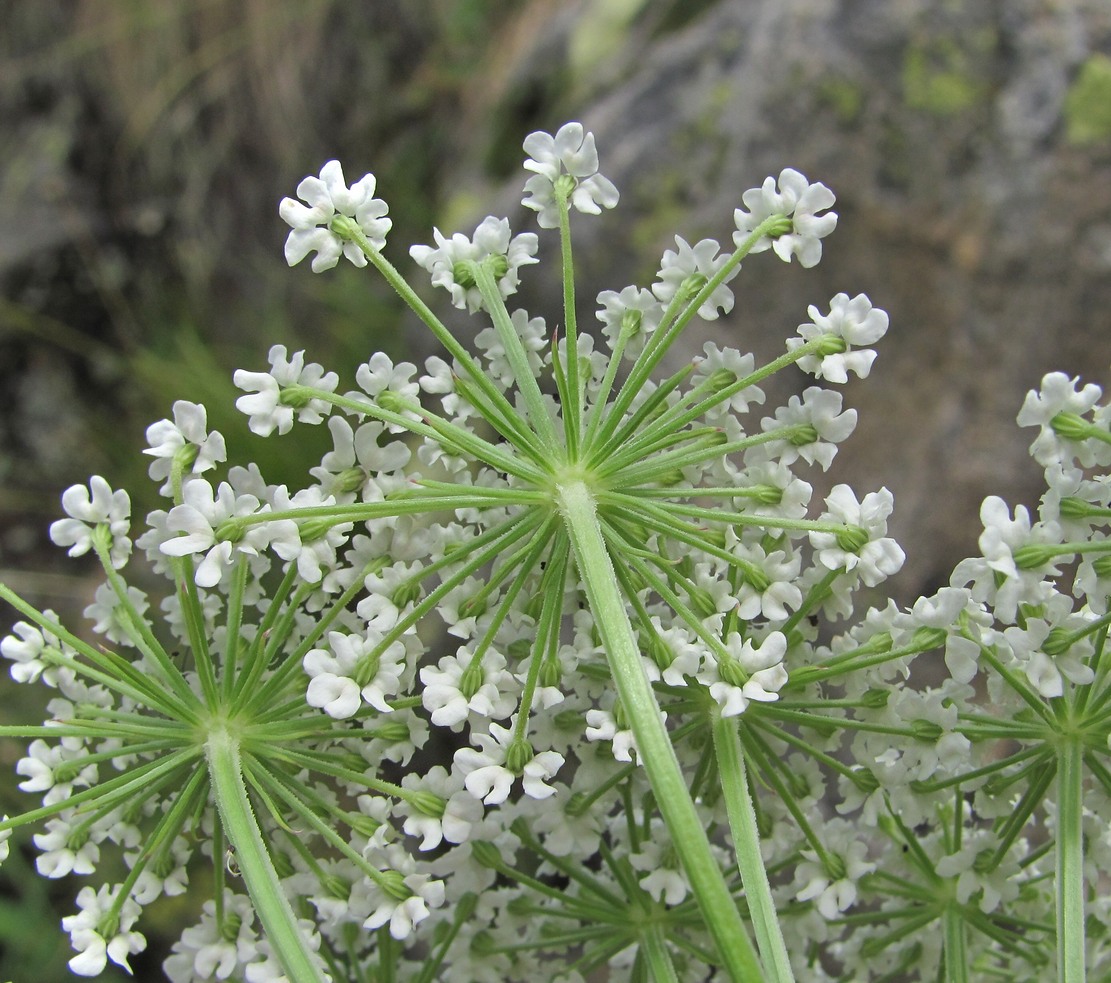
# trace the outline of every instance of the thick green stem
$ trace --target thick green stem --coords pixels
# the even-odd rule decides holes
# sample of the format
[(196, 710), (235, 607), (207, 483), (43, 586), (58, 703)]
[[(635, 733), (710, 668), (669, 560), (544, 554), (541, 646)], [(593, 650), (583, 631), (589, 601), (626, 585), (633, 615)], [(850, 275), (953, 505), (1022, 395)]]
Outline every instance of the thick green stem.
[(768, 970), (768, 980), (777, 983), (793, 983), (794, 979), (760, 850), (760, 838), (746, 774), (746, 764), (738, 733), (737, 720), (715, 713), (713, 724), (713, 743), (738, 865), (761, 957)]
[(1085, 945), (1084, 858), (1082, 822), (1083, 808), (1082, 783), (1083, 773), (1082, 748), (1078, 738), (1066, 738), (1058, 749), (1057, 782), (1058, 817), (1056, 851), (1056, 909), (1058, 980), (1062, 983), (1082, 983), (1085, 979)]
[(957, 906), (951, 905), (946, 908), (943, 918), (944, 936), (944, 959), (946, 983), (969, 983), (970, 979), (969, 973), (967, 939), (964, 917)]
[(260, 922), (288, 977), (301, 983), (325, 983), (319, 961), (306, 939), (280, 883), (251, 806), (244, 781), (238, 741), (225, 730), (212, 730), (205, 745), (212, 787), (222, 827), (235, 852), (236, 861)]
[(663, 933), (658, 925), (650, 925), (641, 936), (641, 949), (648, 967), (653, 983), (679, 983), (679, 978), (669, 953)]
[(600, 528), (593, 495), (584, 481), (571, 479), (558, 487), (559, 506), (566, 523), (596, 625), (601, 635), (616, 688), (636, 741), (637, 751), (708, 928), (715, 941), (729, 979), (736, 983), (757, 983), (765, 978), (748, 934), (708, 840), (702, 819), (694, 806), (641, 660), (636, 638)]

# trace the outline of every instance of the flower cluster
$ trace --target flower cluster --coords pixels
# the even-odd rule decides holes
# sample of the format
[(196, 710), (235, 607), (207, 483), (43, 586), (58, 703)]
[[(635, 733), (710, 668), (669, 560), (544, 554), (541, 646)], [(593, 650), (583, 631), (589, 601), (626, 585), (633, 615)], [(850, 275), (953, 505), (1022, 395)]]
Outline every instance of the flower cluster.
[[(282, 202), (291, 265), (315, 249), (317, 273), (346, 258), (382, 273), (445, 348), (423, 368), (373, 354), (344, 393), (335, 374), (275, 345), (268, 371), (235, 373), (251, 429), (263, 436), (327, 422), (333, 445), (298, 490), (269, 483), (255, 464), (225, 466), (226, 446), (199, 405), (184, 402), (148, 431), (151, 476), (166, 500), (133, 543), (173, 584), (161, 600), (146, 596), (122, 575), (131, 550), (128, 498), (98, 477), (67, 492), (54, 542), (101, 558), (107, 581), (88, 612), (104, 642), (92, 646), (0, 585), (22, 619), (0, 646), (15, 679), (51, 689), (48, 722), (19, 731), (32, 742), (16, 770), (42, 806), (0, 822), (0, 837), (34, 820), (42, 876), (97, 875), (104, 851), (124, 858), (123, 881), (84, 888), (65, 926), (78, 952), (70, 968), (87, 976), (142, 949), (141, 907), (185, 890), (195, 869), (207, 865), (213, 892), (164, 965), (174, 983), (365, 978), (486, 980), (581, 979), (606, 965), (614, 979), (758, 979), (766, 966), (780, 979), (893, 978), (914, 962), (931, 978), (956, 958), (1001, 975), (1035, 959), (1016, 926), (1043, 926), (1048, 855), (1027, 832), (1043, 796), (1020, 797), (1023, 779), (1045, 791), (1071, 734), (1084, 733), (1080, 756), (1107, 753), (1102, 692), (1109, 583), (1103, 540), (1111, 485), (1083, 469), (1108, 463), (1107, 413), (1093, 394), (1051, 377), (1023, 411), (1051, 486), (1038, 521), (988, 500), (982, 557), (959, 566), (951, 586), (911, 607), (857, 611), (857, 586), (878, 587), (905, 562), (887, 527), (893, 496), (839, 485), (815, 505), (807, 472), (826, 469), (857, 421), (840, 392), (816, 385), (765, 411), (764, 379), (793, 365), (827, 384), (868, 375), (888, 318), (864, 296), (835, 295), (769, 365), (714, 343), (662, 381), (654, 372), (692, 322), (728, 315), (742, 259), (767, 248), (812, 267), (836, 221), (831, 192), (789, 169), (742, 196), (731, 253), (709, 238), (665, 252), (655, 282), (597, 296), (598, 336), (580, 328), (569, 283), (558, 334), (544, 318), (507, 304), (537, 252), (537, 238), (495, 218), (410, 253), (457, 307), (483, 313), (474, 354), (458, 342), (382, 254), (389, 225), (370, 174), (348, 189), (335, 161)], [(526, 138), (526, 204), (562, 239), (565, 276), (573, 276), (570, 218), (617, 204), (589, 133), (574, 124)], [(939, 685), (902, 686), (916, 656), (941, 652), (952, 676)], [(1085, 819), (1066, 795), (1047, 821), (1059, 835)], [(939, 930), (924, 938), (903, 931), (899, 903)], [(974, 683), (983, 672), (998, 721), (974, 709)], [(1024, 749), (1007, 757), (987, 748), (1004, 737)]]

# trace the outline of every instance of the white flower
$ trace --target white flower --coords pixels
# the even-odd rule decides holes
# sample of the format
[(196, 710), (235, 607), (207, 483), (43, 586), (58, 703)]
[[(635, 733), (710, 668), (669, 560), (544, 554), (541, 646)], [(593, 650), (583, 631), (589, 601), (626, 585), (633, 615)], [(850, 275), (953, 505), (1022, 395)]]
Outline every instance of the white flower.
[(745, 576), (737, 592), (737, 615), (743, 620), (750, 621), (761, 616), (765, 619), (783, 621), (789, 617), (787, 605), (796, 609), (802, 604), (802, 593), (797, 583), (802, 562), (797, 555), (778, 550), (767, 553), (759, 543), (748, 544), (737, 540), (732, 529), (727, 529), (726, 533), (731, 552), (740, 559), (751, 565), (752, 569), (745, 569)]
[(374, 248), (381, 251), (393, 222), (386, 216), (389, 208), (384, 201), (373, 197), (376, 181), (373, 174), (368, 173), (349, 188), (345, 184), (342, 168), (338, 161), (332, 160), (324, 165), (318, 177), (305, 177), (298, 186), (297, 194), (307, 205), (287, 197), (280, 202), (279, 214), (292, 229), (285, 243), (285, 257), (290, 266), (296, 265), (312, 251), (317, 253), (311, 264), (314, 272), (322, 272), (336, 266), (341, 253), (357, 267), (365, 267), (368, 260), (358, 245), (331, 230), (330, 223), (337, 214), (354, 219)]
[(569, 175), (574, 181), (569, 200), (570, 205), (581, 213), (599, 214), (602, 208), (613, 208), (620, 198), (616, 187), (598, 172), (599, 161), (592, 133), (585, 133), (581, 123), (569, 122), (562, 126), (554, 136), (542, 131), (533, 132), (526, 137), (523, 148), (528, 156), (523, 165), (525, 169), (536, 172), (526, 183), (524, 190), (529, 194), (521, 203), (539, 212), (537, 222), (543, 228), (558, 228), (559, 213), (554, 184), (561, 174)]
[(1017, 418), (1019, 426), (1037, 426), (1041, 429), (1030, 448), (1031, 455), (1043, 466), (1069, 462), (1074, 457), (1084, 468), (1111, 463), (1110, 451), (1107, 445), (1095, 440), (1072, 440), (1054, 430), (1052, 424), (1053, 419), (1062, 413), (1083, 416), (1096, 404), (1102, 394), (1101, 388), (1094, 384), (1086, 384), (1077, 392), (1078, 378), (1069, 379), (1064, 373), (1054, 372), (1042, 377), (1041, 389), (1028, 392)]
[(50, 538), (57, 546), (69, 547), (68, 556), (81, 556), (93, 548), (93, 537), (96, 526), (107, 526), (113, 540), (109, 550), (112, 566), (117, 570), (124, 566), (132, 548), (128, 534), (130, 523), (130, 501), (126, 490), (113, 491), (104, 478), (94, 474), (90, 479), (88, 488), (82, 485), (72, 485), (62, 495), (62, 505), (69, 518), (57, 520), (50, 525)]
[(587, 741), (611, 741), (613, 755), (616, 760), (628, 762), (633, 761), (633, 754), (636, 750), (635, 738), (630, 727), (620, 728), (616, 718), (612, 712), (595, 708), (587, 711), (585, 720), (587, 724), (584, 734)]
[[(13, 679), (18, 683), (35, 682), (45, 670), (47, 674), (47, 682), (52, 672), (48, 667), (49, 663), (41, 658), (51, 648), (59, 645), (59, 641), (52, 636), (45, 636), (35, 625), (21, 621), (13, 625), (13, 634), (5, 636), (0, 643), (0, 654), (13, 662), (10, 672)], [(49, 619), (57, 618), (52, 611), (43, 612)]]
[(984, 869), (976, 862), (985, 855), (995, 855), (999, 845), (999, 839), (994, 831), (986, 829), (965, 830), (965, 839), (960, 849), (937, 860), (934, 871), (943, 878), (956, 879), (955, 899), (962, 905), (979, 896), (975, 901), (982, 912), (989, 913), (997, 909), (1001, 901), (1014, 901), (1021, 889), (1021, 865), (1012, 855), (1005, 854), (1002, 862)]
[(629, 855), (629, 864), (643, 875), (639, 879), (642, 888), (659, 903), (672, 906), (680, 904), (688, 894), (687, 880), (678, 866), (677, 854), (671, 849), (665, 848), (666, 837), (642, 840), (637, 852)]
[(197, 568), (195, 579), (199, 587), (214, 587), (237, 553), (258, 555), (269, 545), (286, 543), (290, 549), (300, 542), (296, 523), (291, 520), (277, 520), (248, 526), (235, 540), (222, 538), (217, 532), (226, 520), (251, 515), (260, 511), (260, 503), (254, 495), (237, 495), (229, 483), (223, 481), (215, 493), (206, 479), (196, 478), (183, 487), (183, 503), (171, 509), (166, 521), (167, 531), (186, 534), (166, 540), (160, 546), (161, 553), (172, 556), (205, 553), (204, 558)]
[(782, 632), (774, 631), (757, 645), (752, 639), (744, 639), (736, 632), (730, 633), (723, 643), (733, 660), (743, 669), (747, 679), (740, 685), (721, 677), (715, 660), (708, 659), (706, 667), (697, 677), (709, 686), (710, 696), (719, 704), (723, 718), (742, 714), (750, 701), (773, 702), (778, 699), (778, 692), (787, 681), (788, 675), (783, 663), (788, 641)]
[(823, 335), (833, 335), (845, 341), (845, 351), (822, 356), (809, 355), (799, 359), (797, 363), (802, 370), (830, 382), (841, 384), (847, 382), (847, 373), (851, 371), (861, 378), (867, 377), (876, 353), (870, 349), (854, 350), (853, 346), (873, 344), (885, 334), (889, 322), (888, 315), (883, 310), (874, 308), (866, 295), (859, 294), (851, 299), (844, 293), (839, 293), (831, 301), (829, 315), (822, 315), (816, 305), (810, 305), (807, 310), (812, 322), (798, 326), (799, 337), (786, 340), (789, 350), (795, 350), (807, 342)]
[[(661, 321), (664, 310), (663, 306), (649, 290), (629, 285), (621, 291), (604, 290), (598, 294), (597, 301), (600, 306), (597, 315), (603, 326), (602, 330), (612, 350), (616, 350), (617, 343), (622, 334), (626, 334), (622, 355), (631, 359), (636, 357)], [(626, 323), (633, 325), (632, 329), (626, 329)]]
[[(92, 622), (94, 631), (107, 637), (110, 641), (119, 644), (128, 639), (129, 628), (120, 598), (108, 583), (101, 583), (96, 589), (93, 602), (84, 609), (83, 615)], [(128, 601), (137, 614), (143, 615), (150, 605), (145, 594), (136, 587), (128, 586), (126, 592)]]
[(464, 646), (459, 648), (455, 656), (443, 656), (436, 667), (427, 666), (420, 669), (420, 679), (423, 684), (422, 702), (434, 725), (457, 729), (471, 714), (498, 719), (507, 716), (512, 710), (515, 700), (512, 690), (513, 677), (506, 670), (506, 658), (495, 650), (488, 650), (482, 657), (482, 684), (469, 696), (461, 690), (464, 674), (473, 659), (473, 652)]
[[(535, 374), (539, 374), (544, 363), (542, 352), (547, 348), (549, 341), (545, 320), (540, 317), (530, 318), (526, 311), (518, 309), (511, 313), (511, 322), (526, 354), (530, 367)], [(486, 327), (475, 336), (475, 343), (485, 356), (484, 370), (504, 388), (509, 388), (515, 380), (514, 372), (499, 335), (493, 327)]]
[(480, 263), (491, 257), (505, 258), (505, 271), (495, 278), (501, 297), (506, 298), (515, 292), (519, 283), (518, 269), (522, 266), (538, 262), (536, 256), (538, 241), (535, 234), (525, 233), (512, 237), (508, 220), (489, 216), (476, 227), (473, 240), (458, 232), (448, 239), (434, 228), (437, 249), (426, 245), (415, 245), (410, 248), (410, 255), (419, 265), (430, 273), (433, 285), (447, 289), (451, 295), (453, 305), (460, 309), (466, 308), (473, 313), (485, 305), (467, 265)]
[[(720, 252), (720, 245), (713, 239), (703, 239), (693, 246), (677, 235), (675, 239), (678, 251), (665, 250), (658, 275), (658, 281), (651, 289), (659, 301), (667, 305), (684, 285), (700, 287), (728, 263), (730, 257)], [(698, 313), (704, 320), (715, 320), (720, 312), (727, 313), (733, 308), (734, 300), (732, 292), (724, 285), (739, 272), (739, 264), (727, 276), (724, 282), (719, 284), (699, 308)]]
[(146, 435), (149, 447), (142, 452), (155, 458), (149, 468), (149, 476), (156, 481), (166, 481), (159, 493), (167, 495), (170, 491), (169, 479), (175, 458), (182, 458), (185, 472), (203, 473), (226, 459), (226, 445), (223, 437), (218, 431), (208, 432), (206, 410), (203, 405), (178, 399), (173, 405), (174, 420), (163, 419), (148, 427)]
[(484, 814), (481, 802), (463, 788), (463, 775), (456, 770), (450, 771), (437, 765), (421, 775), (410, 773), (403, 777), (401, 784), (408, 789), (417, 789), (437, 795), (444, 803), (443, 813), (438, 817), (425, 814), (403, 800), (398, 803), (399, 810), (407, 815), (403, 822), (403, 830), (409, 835), (423, 837), (418, 849), (425, 851), (435, 849), (445, 840), (453, 844), (463, 843), (469, 838), (472, 828), (482, 821)]
[(817, 463), (823, 471), (828, 469), (836, 453), (836, 444), (846, 439), (855, 428), (857, 413), (854, 408), (840, 412), (844, 401), (838, 391), (809, 386), (800, 397), (796, 395), (791, 396), (786, 406), (778, 407), (773, 417), (765, 417), (761, 422), (762, 429), (766, 432), (786, 427), (811, 427), (818, 439), (803, 443), (795, 443), (790, 440), (775, 441), (750, 448), (745, 454), (745, 464), (760, 464), (773, 459), (789, 466), (800, 457), (808, 463)]
[(761, 188), (747, 190), (741, 197), (749, 211), (735, 209), (734, 217), (738, 230), (734, 235), (734, 241), (738, 248), (762, 222), (777, 214), (793, 219), (791, 231), (775, 237), (763, 236), (752, 248), (751, 252), (761, 252), (771, 247), (782, 260), (789, 262), (792, 256), (798, 256), (800, 264), (807, 269), (820, 262), (822, 250), (820, 239), (834, 231), (837, 220), (835, 211), (819, 215), (835, 203), (835, 195), (822, 183), (810, 184), (804, 175), (788, 167), (780, 173), (777, 191), (775, 178), (768, 176)]
[(307, 704), (322, 709), (332, 718), (343, 719), (353, 716), (360, 708), (364, 700), (380, 712), (387, 713), (392, 710), (385, 697), (395, 694), (404, 665), (404, 644), (395, 641), (379, 656), (375, 674), (369, 683), (361, 689), (354, 678), (360, 666), (365, 664), (381, 642), (381, 634), (370, 628), (365, 635), (352, 635), (336, 631), (329, 632), (328, 639), (331, 652), (323, 649), (313, 649), (303, 658), (303, 668), (311, 678), (306, 693)]
[(408, 938), (415, 926), (430, 915), (430, 907), (438, 907), (443, 904), (445, 893), (443, 881), (431, 879), (430, 875), (413, 873), (403, 878), (405, 884), (413, 893), (402, 902), (390, 897), (385, 898), (377, 908), (363, 923), (365, 928), (375, 929), (389, 922), (390, 936), (399, 941)]
[[(115, 896), (120, 888), (102, 885), (98, 891), (86, 886), (77, 895), (76, 902), (80, 913), (62, 918), (62, 927), (70, 934), (72, 945), (79, 953), (69, 961), (69, 968), (79, 976), (98, 976), (103, 972), (109, 959), (129, 972), (128, 956), (146, 949), (146, 940), (142, 934), (129, 930), (139, 917), (140, 908), (129, 896), (116, 911)], [(104, 938), (105, 925), (113, 925), (114, 929), (108, 938)]]
[(251, 962), (258, 953), (259, 940), (254, 924), (254, 912), (249, 897), (225, 892), (221, 910), (222, 918), (217, 921), (215, 900), (205, 901), (199, 924), (185, 927), (172, 947), (172, 953), (163, 966), (168, 977), (176, 983), (229, 979), (235, 971)]
[[(273, 550), (285, 561), (296, 561), (299, 578), (307, 584), (320, 583), (325, 571), (337, 566), (337, 549), (345, 543), (353, 523), (327, 524), (323, 531), (308, 524), (295, 535), (291, 535), (272, 541)], [(290, 509), (315, 508), (335, 505), (335, 498), (324, 495), (319, 487), (302, 489), (290, 497), (284, 485), (275, 490), (272, 504), (274, 509), (283, 512)]]
[(805, 859), (798, 866), (796, 873), (796, 884), (803, 884), (795, 896), (798, 901), (816, 900), (816, 907), (824, 918), (832, 920), (852, 905), (857, 895), (857, 883), (862, 876), (874, 870), (876, 865), (864, 859), (867, 853), (867, 844), (861, 841), (847, 839), (851, 835), (846, 832), (836, 837), (845, 844), (835, 852), (844, 870), (843, 876), (835, 880), (813, 851), (803, 849), (802, 854)]
[[(16, 773), (26, 777), (18, 786), (24, 792), (46, 792), (42, 803), (47, 806), (71, 797), (75, 786), (89, 787), (97, 780), (97, 769), (95, 763), (80, 767), (79, 763), (85, 756), (84, 748), (71, 749), (63, 744), (48, 744), (40, 739), (35, 739), (28, 748), (28, 754), (16, 764)], [(64, 779), (60, 780), (57, 773), (64, 775)]]
[(893, 509), (893, 496), (886, 488), (866, 495), (860, 502), (848, 484), (837, 484), (826, 499), (827, 510), (821, 521), (839, 522), (867, 534), (867, 540), (861, 544), (845, 542), (841, 533), (812, 531), (809, 535), (811, 544), (818, 552), (819, 562), (829, 570), (855, 570), (866, 585), (874, 586), (900, 570), (906, 556), (894, 539), (885, 536), (887, 529), (887, 519)]
[[(474, 739), (480, 746), (480, 751), (467, 747), (458, 749), (454, 756), (454, 764), (464, 776), (464, 784), (468, 792), (488, 805), (499, 805), (507, 799), (516, 776), (504, 764), (507, 752), (514, 739), (513, 729), (491, 723), (490, 734), (475, 734)], [(521, 775), (524, 792), (533, 799), (544, 799), (554, 794), (555, 789), (547, 783), (564, 763), (564, 756), (555, 751), (546, 751), (534, 755), (524, 766)]]
[[(696, 369), (694, 380), (700, 382), (708, 379), (721, 370), (726, 370), (732, 373), (738, 381), (747, 377), (753, 373), (755, 368), (755, 356), (750, 353), (742, 353), (734, 348), (720, 348), (713, 341), (705, 342), (703, 350), (704, 356), (696, 359)], [(726, 401), (713, 408), (707, 415), (708, 421), (721, 419), (746, 413), (751, 403), (764, 404), (766, 397), (765, 393), (756, 385), (750, 385), (735, 393)]]
[(233, 377), (234, 384), (249, 394), (236, 399), (236, 407), (250, 417), (249, 426), (253, 433), (268, 437), (276, 427), (280, 435), (286, 433), (292, 428), (294, 417), (301, 423), (319, 424), (330, 412), (332, 406), (323, 400), (315, 398), (298, 401), (296, 407), (282, 400), (283, 388), (299, 385), (334, 392), (339, 376), (333, 372), (326, 373), (318, 363), (305, 364), (303, 351), (297, 352), (288, 360), (285, 345), (275, 345), (269, 351), (270, 373), (264, 373), (236, 370)]
[(42, 853), (36, 860), (36, 868), (40, 875), (51, 879), (64, 877), (72, 873), (87, 875), (93, 873), (99, 860), (99, 844), (90, 836), (79, 846), (73, 842), (74, 827), (62, 819), (53, 819), (46, 822), (47, 832), (33, 835), (33, 842)]
[[(420, 391), (419, 382), (410, 379), (417, 370), (416, 366), (409, 362), (400, 362), (395, 366), (391, 359), (383, 353), (378, 352), (356, 370), (356, 380), (362, 390), (348, 393), (348, 398), (364, 401), (364, 394), (369, 395), (373, 403), (377, 404), (382, 393), (388, 391), (407, 401), (419, 404)], [(393, 433), (402, 433), (406, 428), (402, 425), (390, 423), (386, 427)], [(404, 409), (400, 414), (410, 420), (420, 419), (416, 413)]]

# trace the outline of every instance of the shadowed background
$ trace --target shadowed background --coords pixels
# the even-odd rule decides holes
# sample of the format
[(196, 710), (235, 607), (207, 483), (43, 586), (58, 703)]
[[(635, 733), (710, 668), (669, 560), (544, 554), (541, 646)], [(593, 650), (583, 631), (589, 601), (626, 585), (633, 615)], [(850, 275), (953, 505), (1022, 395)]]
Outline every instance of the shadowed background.
[[(157, 504), (141, 452), (144, 429), (181, 398), (204, 402), (234, 461), (256, 460), (269, 481), (300, 485), (329, 440), (322, 428), (261, 442), (234, 410), (233, 368), (263, 369), (269, 345), (283, 342), (352, 381), (355, 367), (377, 349), (419, 362), (436, 348), (379, 281), (346, 265), (324, 276), (284, 268), (278, 201), (330, 157), (342, 160), (349, 181), (372, 169), (394, 222), (386, 253), (405, 271), (407, 245), (473, 227), (488, 213), (509, 215), (515, 229), (533, 228), (532, 214), (520, 207), (522, 137), (579, 118), (596, 133), (604, 172), (623, 193), (618, 211), (575, 223), (582, 325), (598, 290), (649, 284), (673, 235), (727, 241), (741, 193), (789, 165), (835, 190), (841, 219), (818, 269), (806, 272), (763, 254), (744, 263), (731, 316), (693, 330), (679, 360), (712, 339), (774, 358), (812, 303), (825, 309), (834, 292), (865, 292), (892, 316), (870, 379), (845, 387), (861, 421), (828, 476), (813, 475), (817, 495), (842, 479), (862, 493), (887, 485), (897, 500), (892, 529), (909, 558), (893, 589), (903, 602), (945, 583), (955, 562), (976, 549), (979, 500), (992, 493), (1032, 505), (1042, 480), (1013, 421), (1025, 392), (1053, 369), (1108, 385), (1111, 360), (1111, 8), (1102, 0), (410, 0), (39, 0), (0, 7), (0, 580), (74, 623), (97, 581), (92, 565), (68, 560), (45, 537), (63, 488), (96, 472), (131, 492), (139, 517)], [(31, 877), (32, 854), (12, 856), (0, 874), (0, 979), (65, 979), (55, 926), (75, 888)], [(159, 935), (170, 940), (192, 917), (187, 902), (150, 911), (151, 957), (134, 961), (138, 979), (158, 979)], [(556, 325), (560, 289), (551, 266), (525, 270), (520, 304)], [(0, 689), (4, 722), (35, 720), (31, 693)], [(810, 381), (794, 372), (769, 393), (768, 410)], [(4, 777), (0, 811), (24, 810), (30, 802)], [(17, 742), (0, 742), (6, 775), (23, 753)], [(419, 277), (413, 280), (440, 312), (448, 307)]]

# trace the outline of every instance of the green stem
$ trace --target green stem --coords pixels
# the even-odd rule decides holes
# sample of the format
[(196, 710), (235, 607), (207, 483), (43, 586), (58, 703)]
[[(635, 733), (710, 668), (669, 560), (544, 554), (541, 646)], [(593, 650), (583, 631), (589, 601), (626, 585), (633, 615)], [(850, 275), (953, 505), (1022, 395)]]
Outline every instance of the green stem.
[(747, 778), (745, 758), (739, 738), (737, 720), (715, 712), (712, 727), (714, 749), (738, 866), (761, 958), (768, 970), (768, 979), (774, 983), (793, 983), (794, 979), (761, 854), (759, 833)]
[(645, 929), (640, 940), (640, 948), (647, 964), (653, 983), (679, 983), (679, 979), (666, 944), (665, 938), (658, 924), (652, 924)]
[(1056, 907), (1058, 980), (1062, 983), (1083, 983), (1085, 976), (1084, 854), (1082, 825), (1083, 807), (1082, 784), (1083, 775), (1082, 748), (1079, 738), (1066, 738), (1058, 748), (1057, 789), (1058, 820), (1056, 853)]
[(596, 624), (600, 632), (615, 685), (635, 737), (638, 752), (668, 830), (724, 964), (728, 978), (735, 983), (750, 983), (764, 979), (761, 966), (707, 837), (704, 824), (690, 796), (641, 660), (635, 635), (600, 528), (594, 498), (582, 479), (572, 479), (558, 486), (558, 498)]
[(485, 263), (475, 263), (473, 267), (475, 280), (511, 368), (514, 379), (524, 402), (529, 420), (544, 449), (550, 454), (555, 452), (557, 442), (552, 422), (533, 369), (512, 321), (493, 274)]
[(296, 916), (282, 888), (247, 794), (238, 741), (224, 729), (215, 729), (210, 732), (205, 746), (212, 786), (222, 827), (236, 853), (236, 860), (259, 919), (288, 977), (301, 983), (325, 983), (318, 961), (303, 934)]
[(362, 230), (355, 226), (350, 230), (351, 237), (387, 282), (424, 323), (450, 354), (465, 370), (475, 385), (494, 405), (498, 406), (508, 420), (518, 416), (511, 403), (492, 383), (482, 368), (465, 348), (416, 293), (400, 273), (368, 240)]
[(951, 904), (946, 907), (943, 918), (944, 936), (944, 958), (946, 983), (970, 983), (968, 962), (967, 937), (964, 918), (959, 906)]
[(566, 341), (568, 405), (564, 407), (564, 430), (569, 456), (577, 457), (581, 423), (581, 385), (579, 377), (578, 337), (575, 304), (574, 271), (569, 223), (569, 208), (567, 196), (556, 192), (559, 209), (559, 221), (564, 301), (564, 324)]

